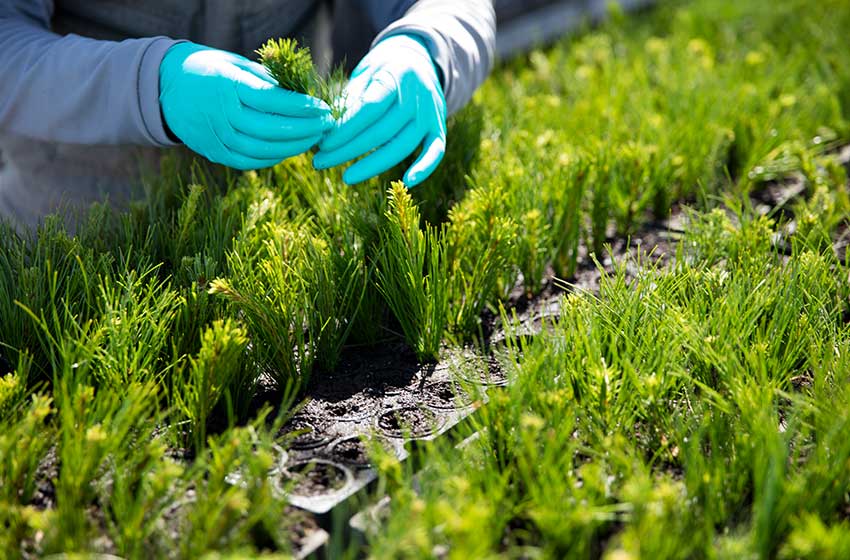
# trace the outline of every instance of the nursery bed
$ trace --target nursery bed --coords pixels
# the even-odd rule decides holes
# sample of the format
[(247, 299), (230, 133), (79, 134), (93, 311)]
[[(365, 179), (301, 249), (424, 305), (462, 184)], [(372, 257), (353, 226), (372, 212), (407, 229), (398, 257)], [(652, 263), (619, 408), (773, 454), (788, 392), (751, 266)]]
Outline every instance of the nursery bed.
[[(377, 480), (378, 473), (371, 461), (369, 442), (376, 442), (402, 462), (408, 458), (411, 445), (446, 435), (487, 401), (487, 393), (505, 385), (509, 380), (497, 356), (506, 338), (499, 316), (485, 312), (482, 322), (485, 339), (483, 347), (444, 348), (440, 362), (421, 364), (407, 345), (399, 342), (345, 351), (336, 370), (313, 381), (305, 390), (306, 405), (278, 432), (279, 441), (288, 448), (280, 451), (281, 461), (268, 475), (277, 491), (301, 512), (289, 514), (302, 519), (289, 530), (295, 556), (300, 559), (319, 552), (328, 544), (330, 532), (362, 543), (367, 517), (372, 531), (379, 516), (386, 516), (390, 504), (386, 497), (369, 496), (377, 503), (357, 514), (358, 521), (349, 523), (350, 503), (364, 503), (366, 490)], [(575, 277), (564, 281), (553, 279), (551, 270), (542, 288), (530, 297), (520, 281), (505, 303), (512, 335), (533, 338), (559, 318), (561, 297), (574, 292), (598, 295), (602, 275), (616, 273), (617, 266), (624, 265), (628, 282), (641, 273), (639, 262), (652, 269), (670, 265), (687, 221), (684, 211), (677, 205), (666, 220), (650, 223), (628, 239), (612, 235), (607, 241), (611, 250), (599, 261), (592, 259), (583, 245)], [(774, 213), (803, 195), (802, 178), (798, 177), (767, 183), (750, 195), (756, 209), (763, 214)], [(52, 454), (40, 465), (34, 505), (46, 508), (54, 507), (54, 491), (50, 481), (59, 473), (56, 458)], [(839, 162), (850, 166), (850, 147), (841, 150)], [(170, 455), (186, 462), (186, 449), (171, 449)], [(843, 251), (847, 244), (846, 235), (835, 240), (836, 252)], [(331, 514), (336, 507), (342, 515)], [(240, 484), (237, 476), (230, 483)], [(362, 535), (347, 535), (352, 530)]]
[(850, 287), (847, 270), (850, 140), (850, 68), (845, 47), (850, 15), (846, 2), (694, 0), (659, 3), (647, 13), (612, 11), (606, 23), (500, 65), (467, 108), (449, 121), (447, 152), (435, 175), (414, 190), (392, 182), (399, 170), (354, 188), (343, 184), (338, 168), (316, 173), (307, 154), (257, 172), (242, 173), (174, 159), (150, 183), (146, 199), (123, 213), (92, 207), (72, 236), (53, 218), (31, 240), (2, 229), (0, 254), (0, 556), (32, 558), (69, 553), (180, 560), (349, 554), (375, 557), (740, 558), (842, 558), (850, 555), (846, 466), (850, 460)]

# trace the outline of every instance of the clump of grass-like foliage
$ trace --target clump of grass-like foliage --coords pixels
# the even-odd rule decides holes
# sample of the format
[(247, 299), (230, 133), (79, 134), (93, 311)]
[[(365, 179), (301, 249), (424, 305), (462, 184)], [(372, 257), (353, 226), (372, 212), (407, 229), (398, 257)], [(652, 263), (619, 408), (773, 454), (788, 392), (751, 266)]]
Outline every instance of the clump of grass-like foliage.
[(437, 358), (447, 322), (449, 293), (448, 289), (447, 258), (445, 254), (445, 228), (427, 225), (423, 231), (419, 226), (420, 217), (412, 198), (404, 184), (395, 181), (388, 192), (389, 207), (386, 213), (386, 226), (381, 231), (381, 249), (377, 256), (377, 276), (378, 286), (394, 315), (400, 324), (407, 340), (419, 358), (428, 360)]
[(282, 88), (316, 97), (325, 101), (331, 108), (333, 117), (338, 120), (344, 112), (344, 105), (341, 97), (344, 73), (341, 67), (335, 69), (328, 78), (321, 76), (313, 63), (310, 48), (305, 46), (299, 47), (296, 39), (290, 38), (269, 39), (261, 48), (256, 51), (260, 58), (260, 62), (266, 67)]
[(232, 320), (216, 320), (204, 331), (197, 356), (193, 356), (175, 381), (185, 388), (177, 393), (176, 404), (191, 423), (190, 432), (195, 437), (195, 449), (201, 450), (206, 442), (206, 424), (214, 408), (222, 398), (230, 387), (235, 386), (234, 380), (244, 372), (244, 355), (248, 340), (246, 331)]
[[(562, 317), (537, 339), (509, 342), (516, 383), (481, 411), (479, 439), (461, 451), (448, 444), (429, 454), (429, 466), (418, 480), (421, 493), (415, 494), (406, 480), (399, 484), (388, 528), (373, 540), (374, 552), (380, 556), (415, 550), (422, 556), (442, 542), (460, 553), (478, 555), (484, 550), (537, 551), (559, 557), (583, 557), (602, 542), (609, 555), (693, 556), (716, 550), (733, 556), (838, 557), (846, 550), (850, 528), (843, 516), (849, 500), (842, 489), (849, 482), (844, 467), (850, 458), (850, 445), (842, 434), (850, 425), (848, 379), (850, 332), (846, 320), (850, 290), (836, 257), (799, 237), (788, 260), (772, 246), (777, 224), (767, 218), (738, 213), (735, 222), (722, 210), (693, 218), (675, 264), (663, 270), (638, 259), (602, 275), (599, 295), (573, 293), (561, 300)], [(629, 281), (627, 268), (641, 265), (642, 275)]]

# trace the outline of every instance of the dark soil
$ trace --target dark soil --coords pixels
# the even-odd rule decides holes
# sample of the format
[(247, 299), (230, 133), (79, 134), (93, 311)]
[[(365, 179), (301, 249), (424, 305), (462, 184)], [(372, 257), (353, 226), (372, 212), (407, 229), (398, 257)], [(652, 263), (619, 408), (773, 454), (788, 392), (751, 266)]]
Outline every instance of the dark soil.
[(313, 415), (308, 419), (303, 415), (297, 415), (287, 422), (283, 427), (277, 436), (288, 439), (288, 446), (293, 449), (299, 450), (312, 449), (321, 446), (330, 442), (330, 437), (323, 433), (326, 422), (322, 417)]
[(306, 414), (321, 416), (331, 421), (354, 422), (361, 420), (373, 415), (380, 406), (380, 402), (376, 399), (366, 395), (363, 390), (341, 400), (328, 400), (324, 398), (313, 398), (305, 410)]
[(507, 384), (508, 380), (507, 374), (502, 364), (495, 355), (489, 355), (487, 361), (487, 366), (486, 374), (482, 375), (481, 379), (485, 384), (499, 386)]
[(4, 375), (12, 372), (16, 369), (9, 360), (4, 356), (2, 352), (0, 352), (0, 375)]
[(36, 470), (35, 477), (35, 490), (32, 498), (29, 504), (39, 509), (50, 509), (56, 507), (56, 494), (53, 480), (58, 479), (60, 464), (56, 451), (57, 447), (53, 445), (48, 451), (39, 464)]
[(430, 407), (438, 409), (452, 409), (468, 407), (473, 404), (473, 398), (456, 384), (448, 381), (440, 381), (427, 384), (420, 393), (422, 401)]
[(371, 466), (371, 461), (367, 447), (363, 440), (359, 437), (350, 437), (338, 441), (331, 446), (327, 453), (327, 457), (331, 460), (346, 465), (350, 465), (359, 468), (367, 468)]
[(419, 379), (424, 366), (420, 364), (412, 350), (402, 342), (391, 342), (368, 348), (359, 347), (346, 349), (341, 357), (339, 364), (335, 373), (314, 377), (306, 390), (306, 394), (331, 402), (343, 401), (360, 393), (377, 398), (399, 394), (415, 386)]
[(342, 489), (347, 483), (346, 471), (341, 467), (329, 462), (297, 462), (283, 473), (285, 487), (291, 481), (295, 481), (290, 490), (291, 494), (301, 496), (315, 496)]
[(413, 439), (427, 437), (436, 433), (441, 427), (440, 417), (428, 410), (415, 406), (405, 406), (400, 408), (387, 411), (379, 416), (377, 422), (378, 428), (389, 437), (398, 438), (409, 437)]
[(192, 448), (184, 447), (169, 447), (165, 452), (166, 457), (176, 462), (183, 464), (187, 464), (191, 463), (195, 456), (194, 450)]

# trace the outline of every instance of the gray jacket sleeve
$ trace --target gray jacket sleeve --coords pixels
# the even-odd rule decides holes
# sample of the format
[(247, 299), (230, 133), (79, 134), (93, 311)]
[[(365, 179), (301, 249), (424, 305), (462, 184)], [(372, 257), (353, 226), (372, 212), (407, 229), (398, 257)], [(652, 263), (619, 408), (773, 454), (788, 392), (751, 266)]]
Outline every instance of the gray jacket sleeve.
[(166, 133), (158, 101), (159, 65), (166, 51), (176, 41), (163, 37), (127, 40), (119, 42), (94, 40), (76, 35), (59, 36), (49, 30), (53, 7), (52, 0), (0, 0), (0, 91), (0, 130), (42, 140), (86, 144), (134, 144), (166, 146), (175, 144)]
[(444, 91), (449, 114), (454, 113), (465, 105), (490, 72), (494, 63), (496, 20), (492, 0), (427, 0), (409, 1), (367, 0), (367, 12), (377, 28), (381, 30), (372, 45), (389, 36), (404, 33), (414, 34), (423, 39), (442, 74)]

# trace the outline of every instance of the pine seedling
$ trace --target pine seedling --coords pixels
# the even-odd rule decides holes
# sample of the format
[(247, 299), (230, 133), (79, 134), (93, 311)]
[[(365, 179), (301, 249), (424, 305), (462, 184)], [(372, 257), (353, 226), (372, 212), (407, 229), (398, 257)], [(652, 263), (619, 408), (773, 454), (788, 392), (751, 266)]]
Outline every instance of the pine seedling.
[(450, 226), (449, 233), (450, 244), (460, 252), (459, 258), (453, 262), (450, 277), (450, 326), (453, 333), (465, 339), (474, 334), (477, 330), (484, 307), (495, 297), (500, 273), (508, 266), (514, 253), (517, 228), (515, 223), (508, 218), (497, 218), (493, 223), (480, 245), (473, 250), (467, 251), (456, 241), (464, 236)]
[(79, 550), (89, 544), (96, 529), (90, 514), (82, 514), (98, 497), (98, 483), (109, 469), (114, 469), (116, 464), (126, 469), (128, 455), (134, 455), (140, 443), (150, 439), (157, 414), (158, 388), (152, 383), (131, 383), (119, 390), (113, 388), (97, 390), (86, 382), (91, 378), (90, 362), (81, 362), (76, 369), (71, 368), (56, 377), (54, 390), (59, 428), (58, 455), (62, 468), (55, 482), (57, 502), (56, 535), (46, 539), (55, 541), (50, 548)]
[(510, 206), (510, 198), (503, 188), (493, 185), (478, 187), (468, 192), (466, 198), (449, 211), (450, 225), (447, 231), (448, 260), (450, 268), (450, 327), (453, 333), (464, 340), (476, 332), (484, 307), (498, 296), (499, 284), (508, 275), (507, 285), (513, 286), (515, 275), (514, 268), (511, 264), (520, 259), (517, 242), (518, 228), (515, 222), (509, 217), (502, 216), (503, 209)]
[(36, 471), (46, 452), (53, 443), (53, 433), (46, 420), (55, 411), (49, 398), (42, 395), (32, 395), (29, 403), (21, 402), (17, 404), (16, 419), (8, 417), (0, 420), (0, 485), (0, 505), (17, 503), (28, 504), (36, 488)]
[(353, 323), (352, 319), (357, 313), (365, 293), (368, 279), (364, 263), (360, 260), (343, 255), (334, 253), (328, 241), (315, 237), (307, 246), (305, 273), (308, 279), (312, 297), (311, 314), (313, 318), (310, 323), (319, 327), (316, 339), (316, 364), (318, 369), (324, 371), (332, 371), (336, 366), (344, 344), (349, 336)]
[(315, 244), (320, 242), (310, 233), (309, 223), (274, 222), (268, 221), (258, 224), (248, 219), (242, 238), (237, 240), (227, 258), (231, 277), (216, 279), (210, 285), (210, 293), (224, 297), (242, 313), (252, 340), (252, 355), (261, 367), (273, 376), (287, 397), (293, 395), (312, 372), (319, 340), (328, 321), (314, 305), (317, 292), (330, 287), (314, 284), (328, 276), (312, 274), (321, 264), (309, 261), (311, 257), (328, 257), (328, 252), (316, 249)]
[[(191, 505), (183, 510), (181, 529), (172, 545), (174, 556), (181, 558), (210, 558), (210, 551), (230, 550), (257, 542), (258, 537), (269, 546), (283, 547), (291, 515), (287, 510), (287, 501), (280, 499), (270, 472), (277, 462), (276, 453), (272, 447), (273, 436), (283, 423), (282, 415), (272, 421), (269, 417), (270, 408), (262, 408), (247, 426), (234, 427), (219, 435), (211, 435), (204, 453), (198, 456), (184, 479), (197, 488), (202, 488)], [(247, 556), (264, 556), (252, 551)]]
[(576, 156), (557, 171), (553, 183), (543, 190), (545, 203), (552, 216), (552, 246), (553, 265), (556, 275), (562, 278), (571, 278), (575, 273), (578, 262), (582, 220), (582, 204), (587, 188), (590, 165), (587, 158)]
[(105, 277), (101, 284), (100, 317), (87, 342), (94, 353), (96, 369), (93, 373), (100, 384), (122, 387), (132, 382), (153, 381), (157, 383), (161, 381), (169, 367), (165, 358), (172, 326), (179, 310), (184, 304), (184, 300), (171, 287), (169, 283), (158, 280), (155, 276), (155, 267), (139, 272), (128, 267), (114, 277)]
[(328, 78), (322, 77), (313, 64), (310, 47), (299, 47), (297, 40), (290, 38), (280, 38), (267, 41), (261, 48), (256, 51), (260, 58), (260, 62), (264, 65), (282, 88), (322, 99), (331, 107), (331, 113), (334, 119), (339, 119), (344, 111), (341, 95), (344, 74), (341, 66), (334, 69)]
[(236, 322), (229, 319), (215, 321), (201, 335), (201, 346), (197, 356), (192, 357), (188, 366), (178, 378), (175, 388), (175, 399), (178, 407), (190, 422), (196, 450), (202, 449), (206, 440), (206, 424), (214, 408), (226, 391), (234, 385), (242, 370), (242, 359), (248, 340), (246, 331)]
[(611, 172), (611, 162), (607, 157), (607, 153), (603, 153), (596, 161), (595, 187), (591, 199), (590, 222), (591, 220), (590, 235), (593, 252), (598, 258), (602, 256), (607, 235), (607, 229), (610, 216), (611, 190), (610, 176)]
[(439, 228), (429, 225), (423, 230), (419, 228), (420, 216), (407, 189), (402, 182), (394, 182), (389, 190), (389, 208), (385, 214), (387, 221), (380, 233), (381, 249), (377, 258), (377, 275), (378, 287), (402, 328), (406, 339), (421, 360), (436, 360), (447, 322), (449, 300), (447, 259), (445, 253), (445, 226)]
[[(0, 343), (8, 360), (14, 362), (18, 351), (28, 349), (33, 359), (33, 374), (35, 378), (56, 369), (57, 349), (55, 345), (56, 335), (97, 314), (97, 277), (109, 275), (113, 259), (108, 255), (96, 254), (91, 248), (83, 245), (79, 239), (68, 235), (58, 217), (50, 216), (34, 235), (20, 241), (12, 239), (11, 253), (0, 259), (0, 294), (4, 302), (0, 307), (4, 317), (0, 324)], [(51, 324), (48, 331), (42, 327), (45, 322)]]
[(290, 38), (282, 38), (268, 40), (257, 52), (261, 62), (278, 82), (280, 87), (301, 93), (314, 94), (317, 90), (319, 77), (313, 64), (309, 47), (298, 47), (297, 40)]

